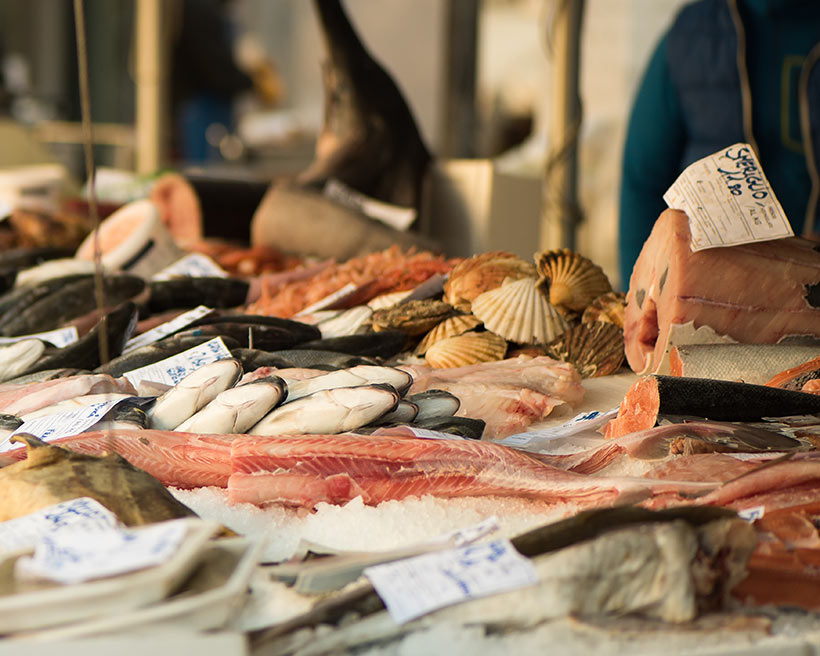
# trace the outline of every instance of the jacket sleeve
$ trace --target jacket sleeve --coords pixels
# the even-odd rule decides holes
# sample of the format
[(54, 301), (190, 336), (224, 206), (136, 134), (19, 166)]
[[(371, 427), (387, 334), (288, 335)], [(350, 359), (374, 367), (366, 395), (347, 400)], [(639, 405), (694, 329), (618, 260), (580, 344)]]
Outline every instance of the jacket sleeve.
[(667, 59), (666, 37), (663, 37), (656, 48), (645, 72), (636, 96), (629, 119), (623, 157), (619, 215), (619, 255), (620, 287), (626, 291), (635, 261), (658, 216), (667, 207), (662, 196), (678, 176), (686, 138), (686, 130), (677, 92), (670, 77)]

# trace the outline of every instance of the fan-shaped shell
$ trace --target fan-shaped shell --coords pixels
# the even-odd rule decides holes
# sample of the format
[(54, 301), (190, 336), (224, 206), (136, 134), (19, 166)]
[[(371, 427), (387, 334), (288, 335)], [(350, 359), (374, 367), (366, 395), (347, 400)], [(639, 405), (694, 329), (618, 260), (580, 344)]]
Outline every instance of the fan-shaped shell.
[(522, 278), (536, 277), (536, 272), (533, 264), (512, 253), (501, 251), (494, 251), (476, 255), (456, 265), (444, 285), (443, 299), (459, 309), (469, 311), (471, 301), (484, 292), (500, 286), (508, 278), (516, 280)]
[(571, 327), (560, 337), (546, 346), (547, 355), (573, 364), (584, 378), (608, 375), (618, 370), (624, 362), (624, 341), (622, 329), (610, 322), (580, 323)]
[(609, 292), (598, 297), (585, 309), (581, 318), (581, 322), (588, 323), (599, 321), (613, 323), (623, 329), (624, 325), (625, 305), (625, 293), (621, 292)]
[(425, 358), (428, 365), (435, 368), (448, 368), (464, 366), (485, 362), (497, 361), (504, 358), (507, 348), (507, 343), (505, 339), (490, 332), (469, 332), (464, 334), (439, 340), (428, 349)]
[(446, 338), (463, 334), (475, 328), (481, 324), (481, 320), (471, 314), (465, 314), (451, 317), (440, 322), (427, 333), (415, 349), (415, 354), (420, 355), (425, 354), (430, 347), (437, 342)]
[(500, 287), (484, 293), (473, 300), (472, 307), (474, 315), (481, 319), (487, 329), (513, 342), (521, 344), (546, 343), (551, 341), (566, 330), (568, 324), (561, 315), (544, 297), (537, 287), (539, 282), (533, 278), (526, 278), (519, 280), (509, 281)]
[(534, 258), (539, 275), (544, 279), (546, 292), (549, 300), (553, 305), (568, 308), (576, 312), (581, 312), (597, 297), (612, 291), (611, 285), (606, 275), (600, 267), (587, 258), (568, 249), (561, 249), (536, 253)]
[(402, 330), (410, 335), (420, 335), (425, 333), (445, 319), (453, 315), (455, 311), (451, 305), (443, 301), (428, 299), (412, 301), (396, 304), (391, 307), (375, 310), (372, 317), (371, 324), (374, 331), (395, 330)]

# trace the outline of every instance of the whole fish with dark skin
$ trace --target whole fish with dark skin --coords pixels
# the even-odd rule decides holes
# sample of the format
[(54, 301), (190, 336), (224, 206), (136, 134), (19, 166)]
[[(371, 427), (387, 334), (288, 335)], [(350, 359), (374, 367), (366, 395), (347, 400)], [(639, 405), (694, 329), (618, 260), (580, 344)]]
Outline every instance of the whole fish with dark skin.
[(434, 416), (415, 420), (412, 425), (422, 429), (439, 432), (452, 434), (471, 439), (481, 439), (486, 425), (484, 421), (480, 419), (467, 417), (445, 416), (436, 417)]
[(755, 421), (762, 418), (802, 414), (814, 414), (820, 412), (820, 396), (785, 389), (721, 380), (652, 375), (639, 378), (627, 392), (616, 416), (605, 427), (604, 434), (607, 439), (654, 427), (660, 417), (666, 415), (695, 417), (719, 421)]
[(74, 255), (76, 249), (70, 248), (50, 246), (42, 247), (23, 247), (11, 249), (0, 252), (0, 269), (12, 269), (17, 270), (24, 269), (36, 266), (46, 261), (71, 257)]
[(419, 421), (434, 417), (442, 417), (455, 415), (461, 404), (459, 398), (446, 390), (434, 389), (430, 389), (425, 391), (407, 396), (407, 400), (413, 402), (418, 408), (418, 414), (416, 418)]
[(232, 323), (243, 325), (268, 326), (281, 329), (297, 336), (300, 342), (321, 339), (322, 335), (320, 329), (313, 325), (290, 319), (272, 316), (235, 314), (217, 310), (212, 313), (189, 324), (186, 329), (213, 324)]
[(246, 372), (262, 366), (272, 366), (282, 368), (314, 368), (331, 370), (350, 367), (362, 364), (377, 365), (381, 364), (377, 359), (355, 355), (348, 353), (304, 348), (300, 346), (299, 348), (267, 352), (254, 349), (232, 349), (232, 354), (241, 361)]
[[(54, 329), (73, 319), (93, 311), (96, 307), (95, 282), (93, 278), (89, 277), (66, 284), (30, 305), (15, 317), (0, 328), (3, 334), (8, 336), (25, 335)], [(135, 297), (144, 289), (145, 283), (142, 278), (127, 274), (104, 275), (102, 286), (107, 305), (117, 305)]]
[(409, 335), (402, 331), (389, 330), (385, 331), (341, 336), (305, 342), (301, 344), (299, 348), (313, 350), (323, 350), (346, 353), (353, 355), (386, 359), (394, 357), (408, 346)]
[(149, 297), (145, 304), (140, 307), (141, 316), (145, 317), (175, 309), (192, 308), (202, 305), (214, 308), (233, 308), (242, 305), (246, 302), (249, 286), (248, 282), (235, 278), (209, 277), (186, 277), (166, 280), (153, 280), (148, 283)]
[(242, 348), (252, 347), (260, 350), (267, 351), (287, 349), (296, 346), (303, 341), (298, 333), (291, 332), (280, 327), (245, 323), (221, 322), (189, 327), (174, 334), (178, 336), (191, 336), (226, 337), (232, 339)]
[(104, 331), (107, 342), (109, 357), (116, 357), (120, 355), (125, 344), (132, 335), (136, 325), (138, 316), (136, 305), (129, 300), (103, 317), (89, 332), (72, 344), (59, 348), (47, 348), (42, 357), (26, 371), (32, 374), (39, 371), (68, 368), (96, 369), (102, 365), (100, 361), (100, 333)]
[(21, 312), (36, 302), (68, 284), (83, 279), (90, 279), (91, 275), (84, 274), (80, 275), (71, 275), (60, 278), (51, 279), (38, 284), (18, 286), (0, 296), (0, 330), (7, 323), (11, 321)]
[[(211, 336), (174, 336), (129, 351), (113, 359), (105, 365), (97, 367), (95, 373), (107, 373), (115, 377), (121, 376), (125, 373), (170, 357), (210, 341)], [(227, 338), (223, 340), (229, 349), (233, 348), (236, 342)]]

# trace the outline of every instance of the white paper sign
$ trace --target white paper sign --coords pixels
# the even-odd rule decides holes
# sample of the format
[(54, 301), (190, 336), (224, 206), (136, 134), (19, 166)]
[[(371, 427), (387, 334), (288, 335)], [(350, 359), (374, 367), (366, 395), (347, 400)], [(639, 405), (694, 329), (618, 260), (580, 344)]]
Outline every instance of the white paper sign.
[(360, 212), (371, 218), (379, 221), (399, 231), (406, 231), (416, 218), (416, 210), (411, 207), (404, 207), (391, 204), (367, 196), (335, 179), (331, 179), (326, 184), (324, 190), (324, 196), (347, 208)]
[(65, 584), (71, 584), (130, 572), (162, 564), (178, 549), (185, 535), (186, 523), (177, 520), (129, 530), (123, 529), (112, 529), (95, 533), (92, 540), (88, 540), (88, 534), (82, 530), (64, 530), (45, 535), (37, 544), (33, 556), (20, 558), (16, 561), (15, 574), (24, 578), (50, 580)]
[(0, 344), (7, 344), (30, 339), (39, 339), (43, 341), (48, 342), (56, 347), (61, 348), (78, 341), (78, 331), (75, 325), (49, 331), (28, 335), (12, 337), (0, 337)]
[(183, 257), (159, 272), (152, 276), (152, 280), (166, 280), (177, 277), (227, 277), (228, 275), (219, 265), (206, 255), (199, 253), (192, 253)]
[(150, 381), (173, 386), (195, 370), (202, 366), (218, 360), (232, 357), (230, 351), (219, 336), (198, 346), (155, 363), (124, 373), (123, 376), (136, 388), (141, 381)]
[(709, 248), (784, 238), (794, 234), (782, 208), (775, 196), (752, 149), (748, 144), (738, 143), (700, 160), (687, 167), (664, 195), (664, 199), (670, 208), (684, 211), (689, 218), (692, 251), (697, 251)]
[(408, 426), (407, 428), (416, 438), (429, 439), (454, 440), (461, 440), (470, 439), (455, 434), (419, 428), (418, 427)]
[(422, 555), (412, 558), (367, 568), (364, 572), (385, 604), (391, 616), (398, 623), (404, 623), (437, 609), (459, 602), (537, 583), (537, 576), (533, 563), (517, 552), (508, 540), (498, 540), (492, 542)]
[(565, 423), (552, 427), (510, 435), (497, 443), (512, 448), (537, 447), (544, 442), (567, 437), (591, 430), (596, 430), (617, 415), (619, 407), (616, 407), (606, 411), (592, 411), (580, 414)]
[(123, 348), (123, 353), (157, 341), (164, 337), (177, 331), (212, 312), (212, 309), (201, 305), (193, 309), (178, 316), (171, 320), (141, 334), (136, 336), (128, 341)]
[(742, 510), (738, 512), (738, 517), (747, 521), (752, 522), (763, 517), (765, 513), (765, 507), (761, 505)]
[(43, 440), (48, 441), (79, 434), (91, 427), (123, 399), (114, 399), (107, 401), (88, 405), (70, 411), (39, 417), (26, 421), (0, 443), (0, 452), (7, 451), (21, 446), (10, 441), (12, 436), (22, 433), (31, 434)]
[(0, 549), (7, 551), (15, 551), (32, 547), (45, 535), (61, 530), (81, 530), (88, 533), (119, 527), (119, 521), (114, 514), (94, 499), (87, 497), (81, 497), (66, 502), (47, 507), (24, 516), (0, 523)]
[(451, 543), (457, 547), (461, 547), (472, 544), (484, 537), (498, 530), (500, 526), (497, 516), (491, 516), (477, 524), (461, 529), (453, 531), (432, 540), (433, 544), (442, 543)]

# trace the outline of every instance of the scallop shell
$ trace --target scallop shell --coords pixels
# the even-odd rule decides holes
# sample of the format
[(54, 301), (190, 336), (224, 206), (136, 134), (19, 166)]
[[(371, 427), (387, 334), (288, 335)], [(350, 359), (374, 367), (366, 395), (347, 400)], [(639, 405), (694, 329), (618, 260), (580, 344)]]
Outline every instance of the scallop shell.
[(507, 343), (505, 339), (490, 332), (469, 332), (464, 334), (445, 338), (432, 345), (426, 353), (426, 361), (429, 366), (436, 368), (448, 368), (464, 366), (485, 362), (499, 361), (504, 358), (507, 348)]
[(534, 257), (537, 270), (545, 282), (545, 287), (550, 303), (556, 306), (565, 307), (576, 312), (581, 312), (598, 296), (612, 291), (612, 287), (606, 275), (600, 267), (587, 258), (568, 249), (561, 249), (536, 253)]
[(599, 321), (613, 323), (623, 329), (624, 325), (625, 307), (625, 293), (621, 292), (609, 292), (598, 297), (585, 309), (581, 318), (581, 322), (588, 323)]
[(411, 335), (422, 335), (430, 330), (442, 321), (455, 313), (454, 309), (449, 303), (431, 299), (413, 300), (374, 311), (371, 322), (374, 331), (395, 330), (401, 330)]
[(482, 324), (481, 320), (471, 314), (453, 316), (442, 321), (430, 330), (424, 337), (415, 349), (415, 354), (420, 355), (425, 354), (430, 347), (437, 342), (443, 339), (463, 334)]
[(477, 255), (461, 262), (453, 269), (444, 285), (444, 300), (459, 309), (469, 311), (471, 301), (484, 292), (498, 287), (508, 278), (516, 280), (523, 278), (536, 277), (536, 271), (533, 264), (512, 253), (501, 251), (494, 251)]
[(474, 315), (483, 321), (485, 328), (513, 342), (521, 344), (548, 343), (566, 330), (568, 324), (555, 307), (548, 303), (538, 288), (538, 281), (532, 277), (519, 280), (509, 281), (500, 287), (484, 293), (473, 300), (472, 307)]
[(624, 361), (624, 345), (623, 330), (613, 323), (607, 322), (580, 323), (571, 327), (560, 337), (546, 346), (547, 355), (573, 364), (583, 378), (603, 376), (613, 373), (621, 367)]

